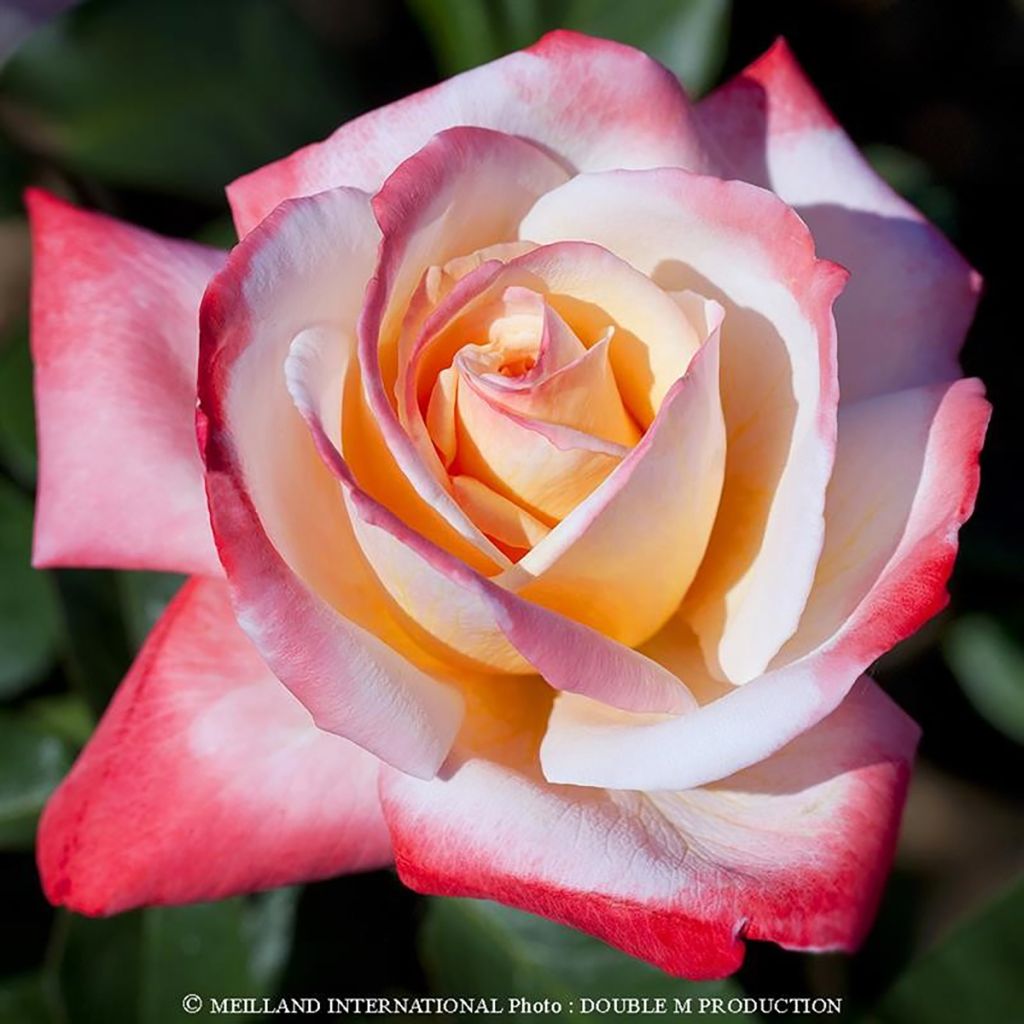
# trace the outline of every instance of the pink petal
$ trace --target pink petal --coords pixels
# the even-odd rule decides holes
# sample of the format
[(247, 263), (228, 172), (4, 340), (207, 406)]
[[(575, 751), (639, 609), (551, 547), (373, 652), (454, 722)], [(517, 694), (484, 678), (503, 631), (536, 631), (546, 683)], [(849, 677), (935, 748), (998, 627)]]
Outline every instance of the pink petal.
[[(272, 669), (309, 710), (320, 728), (342, 735), (403, 770), (430, 777), (443, 760), (461, 721), (462, 703), (456, 691), (434, 676), (424, 653), (394, 620), (386, 595), (359, 551), (332, 475), (326, 470), (285, 386), (284, 364), (292, 339), (315, 324), (344, 345), (345, 329), (351, 337), (379, 237), (364, 193), (343, 189), (285, 205), (233, 250), (226, 267), (209, 286), (202, 308), (201, 410), (205, 423), (208, 496), (215, 535), (242, 625)], [(340, 380), (324, 379), (318, 386), (335, 389), (334, 416), (341, 413)]]
[(225, 259), (223, 253), (190, 243), (162, 238), (95, 213), (85, 212), (35, 188), (27, 193), (33, 236), (32, 340), (40, 461), (33, 561), (36, 566), (92, 566), (221, 574), (211, 537), (195, 429), (198, 310), (204, 287)]
[[(952, 385), (918, 389), (855, 404), (844, 413), (833, 486), (830, 490), (826, 543), (814, 589), (799, 630), (767, 673), (747, 685), (719, 695), (685, 667), (693, 662), (692, 644), (675, 622), (661, 639), (661, 650), (645, 652), (678, 671), (703, 704), (697, 712), (674, 718), (633, 719), (577, 697), (558, 697), (541, 753), (546, 777), (553, 781), (641, 790), (687, 788), (720, 779), (768, 756), (835, 709), (862, 671), (946, 604), (945, 584), (955, 559), (957, 530), (971, 513), (978, 483), (977, 462), (990, 410), (977, 381), (962, 380)], [(671, 661), (661, 655), (678, 647)]]
[(381, 866), (390, 861), (390, 846), (375, 790), (380, 762), (349, 742), (316, 729), (308, 715), (266, 667), (235, 623), (224, 583), (196, 578), (187, 583), (158, 623), (74, 768), (47, 805), (40, 825), (38, 859), (45, 892), (52, 902), (89, 915), (113, 914), (136, 906), (220, 899), (235, 894)]
[(797, 216), (774, 196), (744, 183), (699, 176), (674, 169), (583, 174), (543, 197), (520, 225), (520, 235), (543, 245), (565, 237), (597, 243), (673, 294), (685, 289), (716, 300), (726, 310), (722, 330), (722, 398), (728, 439), (724, 492), (706, 560), (687, 598), (686, 614), (699, 636), (704, 654), (716, 675), (739, 683), (757, 677), (796, 628), (810, 588), (824, 536), (823, 506), (834, 451), (837, 396), (835, 376), (835, 327), (829, 310), (847, 275), (835, 265), (815, 258), (813, 240)]
[(698, 117), (711, 145), (715, 144), (731, 174), (771, 189), (796, 208), (810, 228), (821, 254), (844, 265), (852, 278), (836, 305), (841, 393), (845, 402), (893, 390), (959, 377), (957, 354), (973, 316), (981, 281), (947, 240), (877, 175), (832, 116), (781, 39), (765, 55), (699, 105)]
[(701, 790), (634, 794), (545, 784), (532, 761), (537, 736), (508, 740), (515, 713), (502, 701), (453, 755), (442, 777), (422, 783), (386, 769), (381, 775), (381, 792), (400, 877), (416, 891), (493, 899), (580, 928), (671, 973), (692, 978), (718, 978), (734, 972), (743, 960), (743, 938), (769, 940), (796, 950), (854, 950), (870, 925), (891, 860), (918, 729), (875, 685), (865, 678), (829, 718), (762, 764)]
[(671, 73), (639, 51), (626, 46), (565, 31), (549, 33), (531, 47), (455, 77), (432, 88), (362, 116), (338, 129), (332, 136), (235, 181), (227, 191), (242, 236), (283, 200), (345, 184), (374, 192), (395, 167), (444, 129), (462, 125), (489, 128), (539, 144), (576, 170), (595, 170), (617, 167), (680, 166), (698, 168), (705, 160), (693, 128), (693, 113), (679, 83)]

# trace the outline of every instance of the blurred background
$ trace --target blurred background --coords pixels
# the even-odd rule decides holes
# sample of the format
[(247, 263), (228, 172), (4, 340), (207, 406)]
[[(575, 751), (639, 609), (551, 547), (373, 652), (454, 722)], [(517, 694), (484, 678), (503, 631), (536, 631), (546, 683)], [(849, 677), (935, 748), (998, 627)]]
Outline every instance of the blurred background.
[[(749, 0), (370, 0), (7, 0), (0, 0), (0, 1024), (179, 1021), (182, 995), (511, 994), (567, 999), (581, 995), (842, 995), (845, 1021), (1024, 1023), (1024, 771), (1024, 538), (1020, 483), (1023, 403), (1019, 397), (1024, 78), (1024, 4), (1017, 0), (817, 0), (808, 3)], [(738, 978), (704, 986), (676, 981), (565, 928), (486, 904), (417, 898), (386, 871), (196, 907), (149, 910), (99, 922), (52, 910), (41, 896), (31, 850), (37, 813), (90, 732), (147, 631), (181, 580), (172, 576), (91, 571), (33, 572), (29, 567), (35, 449), (26, 317), (30, 254), (21, 192), (29, 182), (156, 231), (229, 247), (234, 239), (222, 189), (233, 177), (329, 133), (339, 122), (529, 42), (561, 25), (639, 45), (669, 65), (697, 96), (740, 69), (783, 34), (837, 116), (883, 175), (945, 230), (986, 279), (986, 293), (963, 355), (965, 370), (985, 380), (996, 410), (985, 451), (979, 509), (964, 531), (950, 609), (874, 667), (874, 676), (925, 729), (896, 864), (875, 929), (859, 955), (807, 956), (752, 942)]]

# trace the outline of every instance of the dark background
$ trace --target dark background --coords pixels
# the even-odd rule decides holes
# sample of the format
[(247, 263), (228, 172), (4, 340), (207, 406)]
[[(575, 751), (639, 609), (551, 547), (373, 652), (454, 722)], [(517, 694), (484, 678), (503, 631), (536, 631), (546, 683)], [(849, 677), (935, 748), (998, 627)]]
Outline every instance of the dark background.
[[(1024, 713), (1024, 538), (1020, 497), (1021, 191), (1024, 168), (1024, 3), (834, 0), (800, 3), (706, 0), (135, 0), (90, 0), (32, 31), (60, 3), (0, 4), (0, 1023), (183, 1020), (181, 996), (435, 992), (490, 995), (723, 994), (841, 995), (844, 1020), (1013, 1024), (1024, 1019), (1024, 893), (1021, 886)], [(873, 674), (925, 728), (898, 856), (875, 929), (858, 956), (805, 956), (754, 943), (735, 982), (702, 986), (677, 982), (558, 926), (482, 904), (420, 899), (383, 872), (202, 907), (144, 911), (97, 923), (51, 910), (40, 894), (31, 849), (37, 812), (91, 729), (147, 629), (179, 581), (170, 576), (82, 571), (34, 573), (27, 567), (35, 464), (26, 322), (28, 254), (21, 190), (30, 182), (161, 232), (229, 246), (233, 240), (221, 189), (232, 177), (328, 133), (342, 120), (520, 45), (561, 23), (636, 43), (663, 59), (698, 93), (739, 70), (783, 34), (841, 122), (886, 177), (942, 227), (986, 279), (986, 293), (963, 355), (964, 370), (985, 380), (996, 411), (985, 452), (978, 512), (964, 531), (950, 609), (877, 665)]]

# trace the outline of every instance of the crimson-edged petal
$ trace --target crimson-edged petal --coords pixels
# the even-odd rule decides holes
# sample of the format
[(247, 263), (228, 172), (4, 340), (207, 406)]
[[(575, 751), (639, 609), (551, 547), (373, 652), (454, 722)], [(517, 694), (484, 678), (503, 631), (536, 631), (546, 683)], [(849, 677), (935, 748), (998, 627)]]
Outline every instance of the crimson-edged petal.
[(380, 238), (365, 193), (339, 188), (321, 196), (287, 202), (241, 242), (208, 289), (201, 309), (201, 354), (199, 380), (210, 512), (216, 541), (242, 625), (275, 673), (310, 711), (319, 727), (350, 739), (402, 770), (429, 777), (444, 760), (462, 716), (462, 700), (394, 619), (387, 598), (356, 544), (339, 493), (287, 391), (283, 366), (292, 340), (311, 326), (328, 324), (337, 331), (353, 330)]
[(41, 190), (30, 190), (27, 196), (33, 236), (32, 343), (40, 459), (33, 560), (37, 566), (91, 566), (220, 574), (211, 537), (195, 428), (198, 310), (204, 287), (223, 262), (224, 253), (191, 243), (163, 238), (96, 213), (83, 211)]
[(876, 174), (831, 114), (782, 39), (753, 64), (698, 105), (698, 120), (728, 173), (770, 189), (794, 206), (811, 229), (820, 253), (849, 269), (852, 278), (836, 305), (841, 393), (845, 402), (903, 388), (954, 379), (960, 375), (956, 357), (975, 310), (981, 280), (942, 234)]
[(385, 769), (380, 789), (400, 877), (413, 889), (434, 894), (490, 898), (580, 928), (670, 973), (691, 978), (718, 978), (734, 972), (743, 960), (743, 938), (773, 941), (793, 950), (856, 949), (870, 925), (892, 857), (918, 729), (871, 681), (864, 679), (830, 717), (763, 763), (712, 786), (687, 791), (631, 793), (548, 785), (532, 761), (544, 706), (498, 704), (475, 715), (476, 733), (466, 735), (440, 778), (424, 783)]
[(978, 380), (962, 380), (948, 386), (938, 385), (882, 396), (846, 407), (840, 419), (840, 442), (828, 499), (826, 540), (815, 581), (800, 627), (764, 675), (740, 688), (730, 689), (701, 676), (694, 641), (681, 622), (672, 622), (644, 652), (679, 672), (702, 706), (686, 716), (639, 719), (609, 711), (594, 702), (563, 695), (556, 701), (541, 754), (546, 777), (554, 781), (642, 790), (691, 787), (726, 776), (768, 756), (837, 707), (863, 670), (943, 607), (947, 599), (945, 586), (955, 559), (958, 529), (971, 513), (978, 484), (978, 459), (990, 411)]
[(582, 174), (544, 196), (521, 222), (520, 235), (542, 245), (569, 238), (598, 244), (675, 294), (693, 292), (716, 300), (725, 310), (721, 331), (721, 395), (727, 435), (725, 477), (722, 497), (707, 555), (686, 598), (685, 613), (699, 637), (705, 658), (717, 676), (741, 684), (758, 676), (798, 626), (824, 539), (823, 506), (835, 448), (836, 387), (835, 328), (830, 309), (847, 276), (840, 266), (816, 258), (811, 234), (792, 210), (771, 193), (738, 181), (726, 181), (673, 169)]
[(236, 624), (223, 581), (195, 578), (187, 582), (159, 621), (70, 774), (49, 801), (39, 826), (38, 861), (45, 891), (50, 901), (89, 915), (106, 915), (134, 907), (211, 900), (261, 889), (381, 866), (390, 861), (390, 846), (377, 795), (378, 760), (350, 742), (317, 729), (308, 714), (272, 674)]
[(548, 34), (527, 49), (465, 73), (345, 124), (327, 139), (236, 180), (227, 190), (240, 234), (246, 233), (282, 200), (344, 185), (375, 192), (391, 171), (440, 131), (461, 125), (488, 128), (529, 140), (548, 150), (573, 169), (596, 170), (614, 167), (681, 166), (700, 169), (707, 160), (694, 128), (692, 108), (675, 76), (637, 49), (563, 30)]

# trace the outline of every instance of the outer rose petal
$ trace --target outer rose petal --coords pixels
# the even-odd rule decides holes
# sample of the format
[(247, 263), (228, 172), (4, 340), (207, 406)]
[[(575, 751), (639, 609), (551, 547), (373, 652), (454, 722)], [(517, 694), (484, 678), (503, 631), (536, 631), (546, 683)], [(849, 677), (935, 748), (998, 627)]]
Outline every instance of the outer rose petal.
[(242, 625), (275, 673), (312, 713), (319, 727), (345, 736), (401, 769), (429, 777), (443, 761), (461, 721), (462, 702), (391, 615), (388, 600), (356, 544), (335, 483), (321, 461), (285, 386), (284, 363), (292, 339), (314, 324), (352, 330), (378, 239), (365, 194), (340, 188), (320, 196), (284, 204), (234, 249), (223, 272), (211, 284), (202, 303), (200, 384), (210, 511), (219, 552), (231, 585)]
[(307, 714), (271, 674), (236, 624), (224, 583), (196, 578), (186, 584), (158, 623), (74, 768), (47, 805), (40, 825), (38, 859), (44, 887), (49, 900), (85, 914), (110, 914), (145, 904), (169, 904), (206, 900), (382, 865), (390, 861), (390, 846), (375, 790), (379, 761), (347, 741), (316, 729)]
[[(830, 717), (762, 764), (709, 787), (686, 792), (634, 794), (553, 786), (543, 782), (532, 763), (537, 734), (511, 739), (510, 711), (505, 700), (452, 757), (443, 777), (424, 784), (386, 769), (381, 774), (382, 799), (401, 880), (416, 890), (439, 894), (491, 898), (580, 928), (671, 973), (692, 978), (718, 978), (735, 971), (743, 960), (743, 937), (774, 941), (788, 948), (812, 950), (854, 949), (871, 922), (890, 863), (918, 729), (873, 683), (865, 679)], [(521, 717), (537, 723), (539, 717), (528, 709)]]
[(195, 431), (196, 369), (198, 350), (198, 309), (204, 287), (225, 259), (223, 253), (190, 243), (170, 240), (75, 207), (34, 188), (26, 194), (33, 234), (32, 342), (39, 441), (41, 454), (33, 559), (35, 566), (95, 566), (220, 574), (212, 542)]
[(830, 309), (847, 276), (838, 266), (815, 258), (813, 239), (793, 211), (771, 194), (743, 183), (694, 175), (675, 169), (582, 174), (544, 196), (523, 220), (519, 235), (541, 245), (567, 238), (597, 243), (674, 293), (688, 289), (715, 299), (726, 309), (722, 329), (722, 400), (728, 438), (724, 491), (707, 556), (688, 595), (684, 610), (716, 675), (741, 684), (759, 675), (796, 628), (810, 588), (823, 541), (823, 506), (834, 453), (836, 405), (835, 328)]
[(957, 354), (974, 313), (981, 281), (945, 238), (876, 174), (829, 112), (782, 39), (741, 74), (700, 103), (697, 116), (710, 144), (714, 144), (730, 174), (771, 189), (796, 208), (809, 226), (821, 254), (851, 270), (851, 280), (836, 305), (841, 393), (844, 403), (888, 391), (959, 377)]
[(679, 672), (702, 704), (698, 711), (678, 718), (625, 716), (574, 696), (557, 698), (541, 753), (545, 776), (553, 781), (641, 790), (687, 788), (724, 777), (764, 758), (832, 712), (867, 666), (942, 608), (946, 600), (945, 586), (955, 558), (957, 530), (971, 513), (978, 484), (978, 458), (990, 410), (977, 380), (962, 380), (954, 384), (899, 393), (855, 405), (845, 413), (828, 509), (829, 527), (815, 587), (799, 630), (767, 674), (722, 696), (685, 668), (694, 656), (681, 632), (674, 639), (679, 648), (669, 660), (673, 637), (661, 636), (662, 652), (647, 647), (644, 652)]
[(639, 50), (608, 41), (559, 30), (547, 35), (532, 47), (455, 77), (432, 88), (365, 115), (339, 128), (332, 136), (235, 181), (227, 190), (240, 235), (244, 235), (282, 200), (345, 184), (374, 192), (393, 169), (443, 129), (463, 125), (490, 128), (538, 143), (574, 169), (595, 170), (618, 167), (681, 166), (700, 170), (706, 160), (693, 126), (693, 113), (676, 77)]

